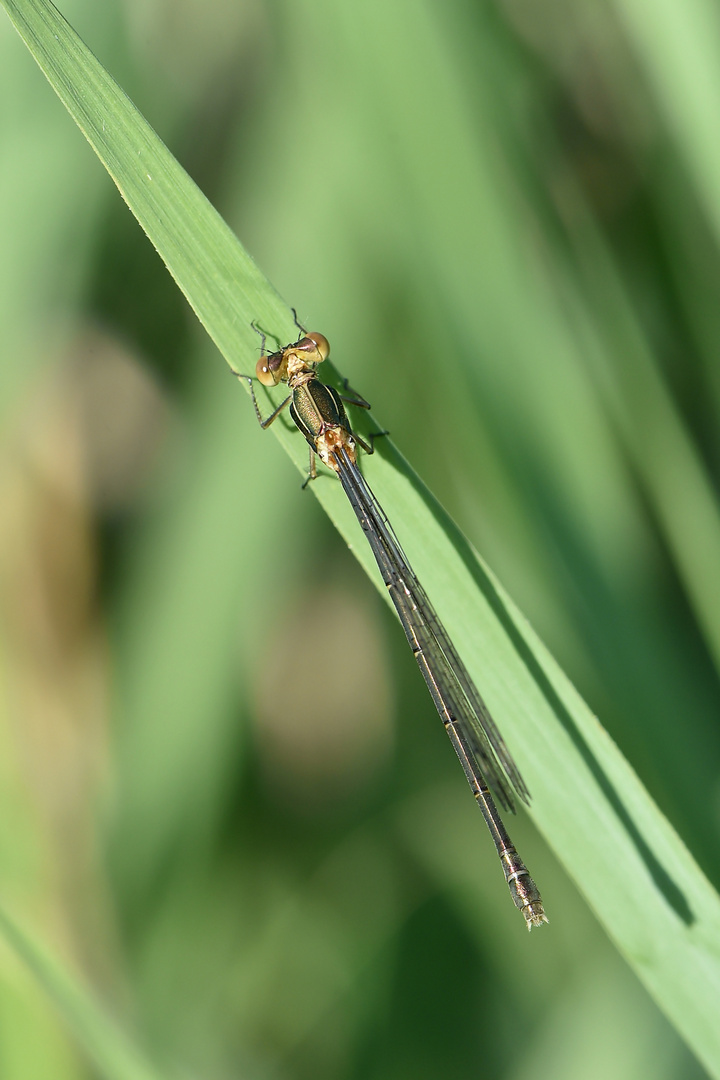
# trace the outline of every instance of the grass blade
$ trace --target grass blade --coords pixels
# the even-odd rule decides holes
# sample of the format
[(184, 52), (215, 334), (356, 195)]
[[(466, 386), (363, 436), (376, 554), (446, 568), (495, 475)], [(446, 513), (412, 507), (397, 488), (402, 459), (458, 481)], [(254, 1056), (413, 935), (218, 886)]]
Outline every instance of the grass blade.
[[(486, 698), (534, 794), (533, 815), (614, 942), (709, 1071), (720, 1076), (720, 1042), (715, 1003), (720, 997), (720, 899), (610, 739), (459, 531), (390, 444), (363, 466), (452, 637), (463, 645), (464, 659)], [(219, 349), (231, 364), (247, 371), (257, 345), (248, 324), (254, 319), (292, 338), (289, 312), (219, 216), (134, 107), (51, 4), (37, 0), (2, 0), (13, 22), (66, 107), (88, 139)], [(325, 480), (316, 484), (316, 493), (377, 582), (376, 572), (338, 485)], [(306, 446), (297, 435), (278, 423), (277, 433), (301, 468)], [(546, 896), (551, 920), (563, 917)]]

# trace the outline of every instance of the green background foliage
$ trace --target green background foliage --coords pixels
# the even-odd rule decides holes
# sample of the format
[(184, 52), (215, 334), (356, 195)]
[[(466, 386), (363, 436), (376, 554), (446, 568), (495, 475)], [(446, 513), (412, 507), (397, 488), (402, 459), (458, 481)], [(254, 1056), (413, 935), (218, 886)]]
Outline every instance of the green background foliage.
[[(3, 1077), (151, 1076), (331, 1077), (702, 1076), (701, 1068), (618, 955), (525, 815), (512, 822), (514, 836), (542, 887), (552, 924), (528, 941), (400, 631), (252, 412), (143, 235), (6, 20), (0, 22), (2, 426), (2, 822), (3, 900), (60, 952), (66, 1019), (97, 1064), (87, 1063), (12, 951), (3, 952)], [(712, 881), (719, 879), (718, 696), (720, 549), (716, 494), (718, 382), (717, 255), (720, 191), (714, 121), (720, 107), (718, 26), (704, 6), (645, 5), (521, 4), (164, 3), (91, 5), (79, 0), (62, 9), (305, 321), (329, 336), (336, 364), (373, 403), (379, 420), (485, 557), (598, 715)], [(67, 989), (72, 970), (154, 1065), (147, 1066)], [(256, 347), (241, 313), (239, 369), (252, 370)], [(44, 969), (16, 929), (8, 940)]]

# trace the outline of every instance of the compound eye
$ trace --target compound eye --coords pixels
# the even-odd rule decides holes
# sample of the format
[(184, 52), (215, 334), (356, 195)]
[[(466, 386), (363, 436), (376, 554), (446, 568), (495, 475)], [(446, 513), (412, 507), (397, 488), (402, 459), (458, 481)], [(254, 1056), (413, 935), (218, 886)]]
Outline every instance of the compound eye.
[(318, 353), (318, 358), (316, 362), (320, 362), (328, 358), (330, 351), (330, 346), (326, 337), (318, 332), (314, 332), (307, 334), (307, 337), (314, 342)]
[(276, 385), (279, 381), (278, 376), (277, 365), (273, 365), (274, 356), (261, 356), (256, 365), (256, 377), (261, 384), (268, 387)]

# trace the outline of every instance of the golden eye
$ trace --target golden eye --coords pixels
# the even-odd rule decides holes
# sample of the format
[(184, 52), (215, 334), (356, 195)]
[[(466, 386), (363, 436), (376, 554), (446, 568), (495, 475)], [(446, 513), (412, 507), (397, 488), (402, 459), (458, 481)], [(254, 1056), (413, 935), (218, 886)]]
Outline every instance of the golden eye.
[(307, 335), (308, 338), (313, 341), (319, 354), (317, 362), (320, 362), (328, 358), (330, 351), (330, 346), (326, 337), (318, 332), (312, 332)]
[(269, 387), (277, 384), (276, 373), (271, 369), (270, 365), (271, 357), (265, 356), (261, 356), (256, 365), (256, 377), (261, 384)]

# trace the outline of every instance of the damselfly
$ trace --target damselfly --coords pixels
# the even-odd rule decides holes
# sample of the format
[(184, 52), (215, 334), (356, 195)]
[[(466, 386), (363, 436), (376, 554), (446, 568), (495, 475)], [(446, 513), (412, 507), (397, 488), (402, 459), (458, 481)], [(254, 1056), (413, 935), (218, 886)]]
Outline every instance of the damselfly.
[(423, 588), (409, 564), (385, 514), (357, 466), (357, 444), (367, 453), (373, 453), (372, 437), (368, 443), (351, 430), (342, 400), (366, 409), (370, 405), (359, 396), (345, 396), (320, 381), (315, 369), (329, 354), (329, 343), (321, 333), (307, 333), (295, 319), (302, 336), (295, 342), (265, 356), (264, 351), (256, 367), (256, 379), (268, 387), (286, 383), (291, 394), (266, 418), (262, 418), (251, 376), (239, 375), (249, 382), (258, 422), (264, 430), (289, 406), (290, 416), (310, 446), (310, 480), (316, 476), (316, 455), (336, 473), (367, 538), (414, 655), (495, 844), (513, 900), (525, 918), (529, 930), (547, 921), (539, 891), (511, 841), (490, 790), (505, 811), (515, 812), (513, 791), (524, 803), (529, 801), (529, 792), (485, 704)]

